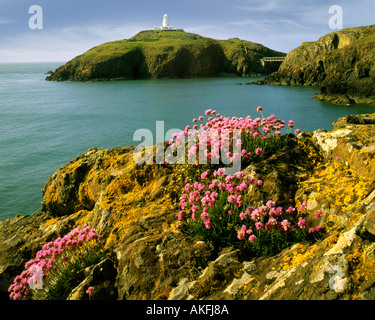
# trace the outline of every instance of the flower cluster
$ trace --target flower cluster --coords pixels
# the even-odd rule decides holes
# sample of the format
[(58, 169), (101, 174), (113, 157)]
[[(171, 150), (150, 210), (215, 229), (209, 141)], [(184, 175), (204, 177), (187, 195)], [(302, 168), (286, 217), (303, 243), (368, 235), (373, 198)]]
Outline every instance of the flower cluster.
[[(262, 116), (254, 119), (250, 115), (245, 118), (237, 117), (225, 117), (210, 109), (206, 110), (205, 114), (208, 118), (205, 123), (203, 115), (193, 119), (193, 128), (186, 126), (185, 130), (173, 135), (169, 143), (172, 150), (184, 150), (189, 164), (195, 164), (195, 166), (184, 166), (179, 172), (183, 176), (179, 179), (185, 182), (179, 195), (178, 227), (183, 226), (185, 220), (192, 234), (220, 245), (228, 245), (233, 244), (239, 240), (254, 253), (262, 255), (275, 253), (290, 243), (307, 239), (309, 235), (320, 231), (321, 226), (308, 228), (303, 213), (307, 206), (304, 202), (298, 211), (294, 206), (285, 209), (270, 200), (265, 204), (254, 203), (252, 198), (253, 190), (262, 186), (263, 182), (252, 177), (246, 176), (240, 167), (238, 171), (228, 171), (226, 165), (233, 163), (233, 168), (236, 160), (240, 159), (240, 164), (246, 166), (253, 162), (263, 160), (277, 152), (286, 145), (286, 139), (295, 125), (294, 121), (290, 120), (286, 123), (272, 115), (264, 117), (262, 113), (263, 109), (260, 105), (257, 110)], [(288, 127), (287, 135), (282, 137), (282, 129)], [(298, 134), (300, 130), (296, 129), (294, 133)], [(320, 218), (318, 212), (315, 217)]]
[[(257, 237), (264, 236), (264, 233), (278, 232), (283, 233), (288, 231), (293, 233), (301, 230), (305, 231), (307, 227), (307, 221), (300, 216), (296, 225), (294, 223), (297, 211), (295, 207), (290, 207), (284, 211), (283, 207), (276, 206), (276, 203), (270, 200), (265, 204), (257, 208), (251, 207), (246, 208), (243, 218), (246, 219), (247, 225), (243, 224), (241, 228), (237, 232), (237, 238), (243, 241), (248, 234), (250, 243), (256, 243)], [(322, 226), (320, 225), (313, 228), (309, 228), (307, 233), (318, 232), (321, 230)], [(305, 209), (306, 211), (307, 204), (302, 202), (299, 213), (302, 214)], [(322, 212), (318, 211), (315, 216), (318, 220), (322, 216)]]
[(94, 240), (100, 241), (101, 236), (96, 233), (96, 230), (86, 226), (81, 229), (75, 229), (63, 237), (59, 237), (55, 240), (47, 243), (43, 245), (41, 250), (36, 253), (36, 257), (25, 263), (25, 270), (19, 275), (15, 277), (13, 284), (9, 287), (8, 292), (10, 292), (10, 299), (15, 300), (29, 300), (33, 289), (42, 289), (44, 284), (48, 284), (48, 276), (54, 269), (60, 267), (56, 265), (60, 263), (67, 265), (74, 261), (74, 252), (81, 248)]
[[(276, 149), (282, 147), (283, 143), (279, 138), (285, 125), (284, 121), (279, 119), (273, 114), (268, 117), (264, 117), (262, 113), (262, 107), (258, 107), (257, 110), (263, 116), (253, 119), (250, 115), (245, 118), (239, 117), (226, 117), (210, 109), (206, 110), (205, 114), (209, 118), (204, 122), (205, 116), (201, 116), (193, 119), (194, 126), (191, 128), (188, 124), (183, 131), (174, 134), (169, 142), (173, 151), (174, 151), (188, 140), (187, 154), (188, 164), (228, 164), (241, 157), (247, 165), (252, 159), (256, 161), (263, 155), (266, 150), (269, 155)], [(294, 121), (290, 120), (288, 123), (289, 131), (294, 127)], [(202, 121), (198, 128), (197, 121)], [(165, 163), (169, 163), (168, 156)], [(296, 133), (301, 132), (297, 128)]]
[(221, 240), (228, 237), (228, 225), (235, 225), (245, 218), (242, 210), (248, 201), (248, 196), (250, 189), (261, 186), (263, 182), (252, 177), (245, 177), (245, 173), (240, 171), (234, 175), (224, 176), (224, 168), (219, 168), (213, 172), (209, 169), (201, 174), (201, 180), (192, 183), (186, 182), (184, 188), (184, 192), (180, 197), (178, 218), (180, 221), (178, 225), (181, 225), (181, 221), (187, 220), (200, 235), (205, 235), (215, 241), (221, 242)]

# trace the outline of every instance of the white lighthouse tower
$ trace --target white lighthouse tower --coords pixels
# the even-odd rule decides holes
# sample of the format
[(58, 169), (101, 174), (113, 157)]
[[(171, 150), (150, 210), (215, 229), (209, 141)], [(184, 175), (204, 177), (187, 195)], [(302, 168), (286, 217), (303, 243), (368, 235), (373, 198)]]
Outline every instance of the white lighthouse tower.
[(162, 26), (158, 26), (153, 29), (157, 30), (171, 30), (174, 28), (169, 25), (169, 18), (167, 14), (165, 13), (163, 16), (163, 21)]
[(169, 18), (167, 14), (165, 13), (163, 16), (163, 22), (162, 27), (165, 28), (169, 28)]

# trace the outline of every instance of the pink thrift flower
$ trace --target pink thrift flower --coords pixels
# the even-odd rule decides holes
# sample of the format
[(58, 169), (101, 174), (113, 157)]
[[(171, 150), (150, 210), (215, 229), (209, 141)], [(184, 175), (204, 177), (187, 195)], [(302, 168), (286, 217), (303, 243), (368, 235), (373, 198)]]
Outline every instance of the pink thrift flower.
[(312, 233), (315, 232), (315, 229), (311, 227), (310, 229), (309, 227), (308, 233)]
[(238, 172), (236, 175), (238, 179), (240, 179), (244, 178), (245, 174), (244, 172)]
[(239, 214), (240, 219), (243, 220), (246, 218), (246, 213), (242, 212)]
[(300, 129), (296, 129), (295, 132), (296, 136), (297, 135), (302, 131)]
[(315, 229), (318, 233), (323, 227), (322, 225), (319, 225), (315, 227)]
[(183, 219), (183, 215), (182, 211), (179, 211), (178, 214), (178, 220), (182, 221), (181, 220)]
[(291, 214), (295, 211), (295, 208), (290, 206), (286, 211), (286, 213)]
[(266, 205), (268, 208), (272, 208), (276, 206), (276, 203), (274, 201), (270, 200), (268, 201), (267, 201)]
[(224, 168), (219, 168), (217, 171), (217, 175), (220, 176), (222, 176), (224, 173)]
[(257, 180), (257, 182), (258, 186), (262, 186), (263, 182), (262, 180)]
[(257, 107), (257, 112), (260, 112), (264, 109), (260, 106)]
[(253, 137), (256, 138), (261, 134), (257, 131), (256, 130), (253, 134)]
[(237, 237), (239, 240), (243, 240), (245, 237), (245, 232), (243, 230), (239, 230), (237, 233)]
[(256, 222), (255, 225), (256, 229), (259, 230), (263, 228), (265, 226), (260, 222)]
[(95, 292), (94, 287), (90, 286), (92, 287), (89, 287), (86, 291), (86, 293), (90, 296), (92, 296), (94, 293)]
[(282, 231), (286, 231), (290, 228), (290, 224), (288, 220), (284, 219), (286, 220), (284, 220), (280, 223)]
[(321, 218), (323, 214), (321, 210), (319, 210), (313, 215), (318, 219), (320, 219)]
[(307, 224), (306, 225), (306, 220), (301, 218), (299, 218), (298, 225), (301, 229), (302, 229), (306, 228)]
[(306, 209), (307, 207), (307, 203), (303, 202), (300, 207), (301, 212), (302, 211)]
[(242, 182), (239, 187), (239, 190), (244, 191), (248, 188), (247, 184), (244, 182)]
[(251, 243), (255, 243), (257, 238), (256, 237), (255, 235), (250, 235), (249, 240)]
[(210, 219), (207, 219), (204, 223), (204, 224), (206, 228), (206, 229), (210, 229), (212, 224)]
[(228, 175), (225, 179), (226, 182), (230, 182), (232, 180), (233, 176), (232, 175)]
[(262, 151), (263, 151), (262, 148), (256, 148), (255, 152), (257, 156), (258, 154), (258, 156), (261, 155)]

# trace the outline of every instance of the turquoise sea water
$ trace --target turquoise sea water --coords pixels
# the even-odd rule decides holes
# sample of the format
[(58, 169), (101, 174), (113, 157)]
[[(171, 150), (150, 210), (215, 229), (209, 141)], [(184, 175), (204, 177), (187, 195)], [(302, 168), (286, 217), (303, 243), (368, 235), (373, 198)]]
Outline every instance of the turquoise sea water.
[(85, 83), (45, 81), (45, 72), (56, 69), (61, 63), (25, 63), (23, 64), (0, 64), (0, 220), (13, 217), (17, 214), (29, 214), (39, 210), (42, 199), (41, 190), (47, 179), (61, 166), (91, 147), (108, 148), (140, 144), (133, 141), (133, 134), (137, 129), (146, 128), (155, 133), (155, 121), (164, 121), (165, 131), (172, 128), (184, 128), (193, 118), (203, 114), (207, 108), (213, 108), (222, 114), (228, 116), (257, 116), (256, 107), (262, 105), (265, 117), (274, 113), (277, 117), (286, 121), (293, 119), (302, 131), (310, 131), (321, 128), (332, 129), (332, 122), (345, 115), (375, 112), (375, 106), (368, 105), (338, 106), (311, 100), (318, 88), (304, 87), (242, 86), (235, 84), (260, 78), (222, 78), (130, 81)]

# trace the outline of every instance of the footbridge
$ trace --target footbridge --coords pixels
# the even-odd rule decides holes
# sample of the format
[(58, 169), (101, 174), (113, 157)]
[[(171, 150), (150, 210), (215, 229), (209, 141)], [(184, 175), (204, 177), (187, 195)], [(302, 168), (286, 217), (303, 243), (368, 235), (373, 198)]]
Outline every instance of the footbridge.
[(265, 67), (266, 62), (280, 62), (284, 61), (285, 57), (284, 56), (281, 56), (277, 57), (263, 57), (260, 61), (263, 67)]

